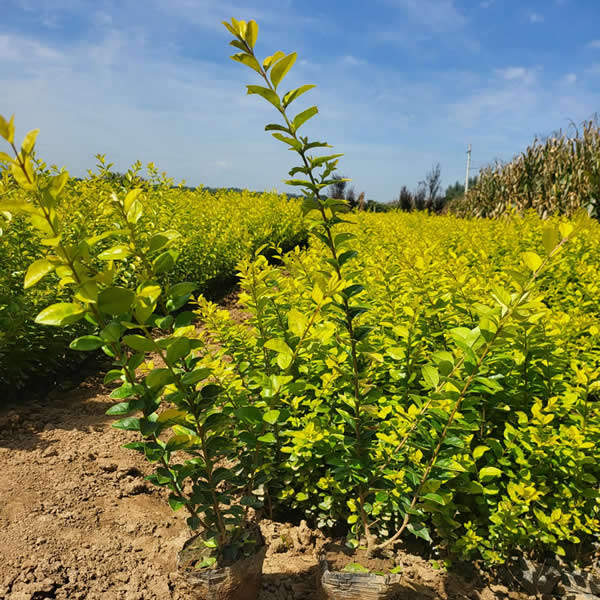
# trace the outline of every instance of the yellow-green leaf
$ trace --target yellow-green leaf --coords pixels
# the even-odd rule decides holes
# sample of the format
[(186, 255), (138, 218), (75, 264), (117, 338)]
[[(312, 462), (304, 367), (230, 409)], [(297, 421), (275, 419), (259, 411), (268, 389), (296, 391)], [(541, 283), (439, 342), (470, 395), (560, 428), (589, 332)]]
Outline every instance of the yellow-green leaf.
[(35, 318), (35, 322), (42, 325), (63, 326), (72, 324), (80, 320), (85, 315), (85, 309), (81, 305), (73, 303), (56, 303), (41, 311)]
[(550, 254), (556, 247), (560, 241), (559, 237), (559, 233), (557, 229), (553, 226), (548, 226), (543, 230), (542, 237), (544, 247), (546, 254)]
[(539, 255), (534, 252), (524, 252), (523, 255), (523, 261), (528, 268), (533, 272), (535, 272), (542, 266), (543, 262)]
[(260, 74), (262, 73), (260, 65), (256, 59), (252, 55), (245, 53), (239, 53), (231, 56), (231, 58), (235, 61), (242, 63), (251, 68)]
[(0, 136), (5, 139), (9, 143), (14, 143), (14, 116), (13, 114), (8, 122), (0, 114)]
[(277, 51), (277, 52), (273, 54), (273, 55), (266, 58), (263, 62), (263, 66), (265, 70), (268, 70), (270, 67), (272, 65), (278, 61), (282, 58), (285, 57), (285, 53), (281, 51)]
[(22, 154), (30, 154), (34, 147), (37, 136), (40, 130), (38, 129), (34, 129), (26, 134), (21, 147)]
[(258, 33), (258, 27), (257, 23), (253, 20), (252, 20), (247, 23), (245, 39), (250, 48), (254, 47), (257, 39)]
[(293, 122), (295, 129), (297, 129), (308, 120), (317, 114), (318, 110), (317, 106), (313, 106), (300, 113), (294, 118)]
[(124, 200), (123, 205), (124, 210), (127, 215), (135, 201), (142, 192), (144, 190), (137, 188), (128, 192)]
[(54, 266), (46, 259), (39, 259), (30, 265), (26, 273), (24, 281), (24, 288), (27, 289), (31, 287), (41, 280), (45, 276), (54, 270)]
[(281, 59), (276, 63), (272, 67), (270, 75), (271, 81), (273, 85), (276, 89), (282, 80), (289, 71), (295, 62), (298, 54), (294, 52)]
[(104, 251), (98, 255), (98, 259), (103, 260), (123, 260), (131, 256), (132, 252), (128, 246), (121, 244)]
[(572, 224), (568, 222), (564, 222), (559, 224), (559, 232), (563, 239), (568, 239), (574, 230), (574, 228)]

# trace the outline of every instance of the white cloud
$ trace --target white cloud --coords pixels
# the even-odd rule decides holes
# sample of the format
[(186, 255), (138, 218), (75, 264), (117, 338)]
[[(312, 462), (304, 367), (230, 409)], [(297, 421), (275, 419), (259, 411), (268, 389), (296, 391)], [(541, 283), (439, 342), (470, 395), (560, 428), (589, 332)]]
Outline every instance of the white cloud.
[(344, 64), (350, 66), (362, 66), (368, 64), (366, 63), (368, 62), (363, 59), (358, 58), (352, 55), (344, 55), (341, 60), (342, 64)]
[(501, 78), (508, 81), (512, 81), (514, 80), (529, 84), (533, 83), (536, 78), (536, 73), (533, 69), (529, 69), (524, 67), (517, 67), (513, 66), (502, 69), (497, 69), (496, 72)]
[(590, 41), (587, 45), (587, 47), (593, 49), (600, 49), (600, 39)]
[(402, 10), (413, 21), (421, 25), (434, 32), (443, 32), (461, 28), (466, 24), (467, 20), (465, 16), (457, 7), (454, 0), (387, 0), (388, 4), (396, 7)]
[(50, 61), (55, 62), (63, 59), (63, 54), (59, 51), (41, 43), (36, 40), (13, 34), (0, 34), (0, 56), (2, 56), (3, 61), (33, 64), (37, 61)]
[(530, 12), (528, 16), (529, 22), (535, 24), (544, 22), (545, 19), (543, 15), (539, 13), (535, 12)]
[(566, 84), (571, 85), (576, 83), (577, 81), (577, 75), (574, 73), (569, 73), (564, 76), (563, 81)]

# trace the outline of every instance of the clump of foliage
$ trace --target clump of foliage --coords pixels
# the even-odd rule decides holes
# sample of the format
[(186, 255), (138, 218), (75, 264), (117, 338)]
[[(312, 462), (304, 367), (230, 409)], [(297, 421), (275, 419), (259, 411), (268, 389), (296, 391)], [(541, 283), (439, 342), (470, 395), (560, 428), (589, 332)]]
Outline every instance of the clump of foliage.
[[(35, 318), (37, 324), (62, 328), (86, 320), (94, 332), (77, 338), (69, 345), (73, 350), (86, 351), (100, 349), (114, 361), (114, 368), (106, 374), (105, 383), (119, 382), (111, 396), (119, 401), (107, 413), (121, 417), (115, 424), (117, 428), (139, 432), (141, 440), (125, 445), (144, 454), (157, 467), (149, 480), (170, 490), (169, 503), (173, 509), (184, 507), (189, 511), (188, 524), (192, 530), (202, 527), (206, 553), (197, 568), (210, 567), (218, 561), (228, 562), (252, 552), (260, 541), (247, 527), (249, 507), (260, 506), (260, 490), (256, 490), (253, 474), (259, 454), (250, 447), (265, 436), (272, 436), (268, 417), (256, 425), (245, 416), (254, 409), (227, 394), (218, 382), (219, 376), (202, 357), (203, 344), (196, 332), (190, 312), (178, 312), (188, 301), (197, 284), (168, 279), (180, 254), (177, 249), (181, 235), (173, 230), (156, 231), (146, 225), (143, 189), (134, 187), (125, 193), (113, 193), (95, 206), (111, 226), (94, 237), (74, 236), (62, 214), (69, 196), (66, 192), (67, 172), (53, 175), (35, 170), (32, 156), (38, 130), (28, 133), (19, 151), (14, 144), (14, 122), (0, 118), (0, 134), (14, 151), (14, 158), (7, 156), (12, 175), (24, 193), (2, 206), (26, 217), (39, 234), (42, 257), (30, 264), (24, 277), (24, 287), (32, 287), (53, 273), (60, 278), (59, 286), (67, 290), (68, 298), (45, 307)], [(225, 434), (237, 428), (239, 419), (245, 420), (243, 443), (232, 443)], [(117, 267), (125, 261), (135, 275), (134, 286), (123, 285), (123, 270)], [(150, 353), (160, 360), (160, 367), (147, 358)]]
[(583, 208), (596, 218), (600, 218), (600, 129), (594, 120), (583, 123), (581, 130), (571, 137), (565, 134), (557, 134), (542, 141), (537, 139), (523, 152), (509, 163), (492, 165), (481, 170), (476, 184), (470, 188), (468, 194), (452, 203), (451, 209), (456, 215), (467, 216), (495, 217), (511, 211), (521, 212), (534, 209), (540, 216), (557, 215), (572, 215)]
[[(99, 249), (108, 249), (108, 241), (103, 235), (114, 228), (113, 216), (98, 210), (98, 202), (108, 200), (113, 190), (125, 194), (133, 188), (143, 189), (141, 222), (148, 231), (172, 230), (179, 234), (180, 256), (168, 277), (172, 280), (187, 280), (197, 283), (197, 289), (215, 296), (235, 279), (237, 261), (251, 256), (256, 249), (269, 242), (288, 250), (306, 238), (299, 202), (274, 193), (257, 194), (248, 192), (210, 191), (177, 186), (150, 162), (143, 177), (141, 163), (135, 163), (125, 174), (115, 175), (103, 155), (98, 155), (97, 169), (82, 180), (68, 180), (62, 193), (65, 201), (55, 209), (64, 222), (65, 236), (71, 240), (92, 239)], [(40, 242), (40, 232), (23, 216), (10, 217), (10, 207), (23, 201), (26, 192), (17, 185), (9, 168), (4, 167), (0, 184), (0, 220), (2, 231), (0, 238), (0, 367), (0, 389), (4, 398), (18, 394), (34, 380), (65, 376), (67, 364), (76, 367), (82, 356), (69, 350), (68, 345), (74, 334), (86, 330), (88, 323), (81, 323), (68, 330), (47, 328), (35, 323), (33, 318), (45, 306), (66, 297), (69, 291), (57, 283), (61, 280), (52, 274), (35, 287), (22, 288), (21, 282), (29, 264), (43, 255), (44, 246)], [(124, 256), (117, 266), (122, 285), (132, 288), (139, 284), (131, 256)], [(57, 168), (48, 168), (32, 156), (36, 169), (48, 176), (59, 173)]]
[[(460, 257), (453, 245), (472, 241), (449, 235), (449, 255), (458, 257), (453, 271), (436, 243), (426, 255), (445, 271), (433, 271), (424, 256), (414, 252), (440, 236), (423, 237), (412, 246), (402, 234), (376, 257), (376, 274), (369, 276), (359, 241), (345, 202), (325, 196), (340, 155), (316, 156), (313, 151), (327, 146), (297, 133), (303, 124), (318, 113), (314, 106), (290, 117), (290, 104), (311, 85), (279, 95), (278, 86), (297, 58), (280, 52), (260, 63), (253, 52), (257, 25), (234, 20), (226, 24), (240, 53), (231, 57), (257, 72), (265, 85), (248, 87), (248, 94), (259, 94), (277, 110), (282, 120), (265, 128), (299, 156), (301, 165), (291, 169), (288, 184), (303, 189), (305, 210), (313, 238), (313, 251), (283, 258), (288, 278), (259, 261), (242, 267), (243, 302), (252, 314), (250, 336), (244, 327), (233, 324), (211, 305), (201, 312), (219, 336), (225, 356), (240, 366), (232, 383), (257, 401), (263, 396), (276, 417), (278, 429), (267, 465), (277, 465), (269, 495), (284, 506), (298, 507), (313, 515), (321, 527), (344, 520), (348, 525), (348, 542), (356, 548), (363, 541), (371, 554), (393, 547), (406, 531), (430, 541), (434, 530), (463, 556), (479, 552), (487, 561), (502, 561), (514, 547), (549, 548), (563, 554), (566, 546), (598, 533), (598, 468), (590, 459), (598, 437), (598, 414), (577, 382), (564, 385), (564, 363), (559, 351), (562, 336), (545, 325), (548, 315), (542, 290), (574, 228), (570, 223), (554, 223), (539, 232), (544, 244), (540, 254), (524, 248), (521, 266), (492, 277), (474, 272), (486, 287), (484, 295), (466, 296), (466, 265), (478, 266), (479, 252), (472, 258)], [(526, 439), (515, 442), (517, 426), (527, 427), (523, 438), (536, 439), (553, 420), (547, 414), (563, 405), (564, 418), (556, 422), (557, 455), (537, 456)], [(568, 455), (585, 475), (555, 505), (547, 501), (548, 486), (559, 474)], [(557, 441), (585, 418), (584, 434), (564, 447)], [(390, 260), (390, 246), (398, 251), (398, 239), (412, 256)], [(596, 355), (588, 367), (591, 379), (597, 381)], [(555, 375), (559, 383), (555, 388), (543, 386)], [(371, 227), (369, 235), (379, 239), (382, 230)], [(505, 475), (506, 497), (497, 482)], [(382, 285), (386, 294), (379, 300), (376, 290)], [(537, 464), (548, 464), (545, 477)]]

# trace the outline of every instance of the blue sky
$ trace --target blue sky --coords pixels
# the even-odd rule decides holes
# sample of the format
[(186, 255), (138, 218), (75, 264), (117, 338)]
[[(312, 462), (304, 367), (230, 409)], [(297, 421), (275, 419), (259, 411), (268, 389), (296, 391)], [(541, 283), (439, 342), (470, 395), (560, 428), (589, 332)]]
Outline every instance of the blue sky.
[(262, 98), (245, 95), (245, 84), (258, 83), (250, 70), (230, 60), (229, 35), (220, 23), (226, 18), (255, 19), (260, 28), (257, 52), (262, 57), (279, 50), (299, 53), (298, 62), (284, 82), (288, 87), (311, 82), (319, 86), (296, 104), (298, 109), (317, 103), (321, 114), (305, 125), (305, 133), (333, 144), (337, 152), (344, 152), (339, 171), (353, 178), (356, 190), (382, 202), (394, 199), (403, 183), (413, 188), (435, 161), (440, 162), (445, 185), (464, 178), (466, 144), (472, 142), (474, 168), (497, 159), (508, 159), (526, 147), (536, 133), (544, 135), (589, 117), (600, 108), (600, 0), (254, 0), (0, 0), (0, 115), (16, 114), (18, 133), (40, 127), (39, 151), (46, 161), (65, 166), (77, 176), (95, 165), (94, 153), (105, 153), (120, 171), (136, 160), (153, 161), (177, 180), (185, 178), (189, 184), (286, 190), (282, 182), (295, 157), (262, 129), (277, 116)]

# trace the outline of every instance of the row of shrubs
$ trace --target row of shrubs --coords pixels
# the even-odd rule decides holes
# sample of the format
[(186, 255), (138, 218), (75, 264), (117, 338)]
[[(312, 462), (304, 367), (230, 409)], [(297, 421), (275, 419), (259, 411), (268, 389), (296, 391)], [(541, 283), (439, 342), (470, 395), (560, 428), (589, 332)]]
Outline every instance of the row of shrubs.
[[(314, 238), (307, 252), (293, 252), (284, 257), (283, 270), (260, 259), (242, 265), (242, 306), (252, 317), (241, 325), (212, 303), (202, 303), (199, 313), (208, 325), (202, 339), (220, 341), (218, 381), (231, 396), (276, 412), (278, 429), (271, 442), (272, 457), (262, 460), (277, 472), (269, 475), (273, 505), (311, 516), (318, 527), (346, 526), (350, 543), (358, 544), (366, 532), (378, 540), (389, 540), (410, 515), (406, 532), (441, 544), (457, 556), (501, 563), (516, 550), (543, 557), (547, 551), (572, 558), (591, 549), (600, 532), (598, 447), (600, 439), (600, 225), (584, 217), (578, 222), (579, 235), (553, 254), (572, 225), (530, 215), (492, 221), (398, 213), (382, 215), (358, 213), (358, 226), (346, 225), (344, 231), (357, 235), (348, 248), (360, 251), (347, 265), (348, 284), (359, 291), (353, 298), (363, 312), (353, 325), (369, 333), (357, 346), (360, 365), (360, 412), (354, 401), (348, 354), (337, 321), (334, 292), (328, 304), (315, 289), (331, 290), (332, 283), (324, 276), (325, 246)], [(266, 372), (271, 376), (260, 388), (252, 389)], [(215, 370), (214, 349), (205, 357)]]
[[(139, 187), (144, 190), (144, 222), (151, 231), (174, 230), (180, 235), (179, 244), (181, 251), (174, 277), (196, 282), (200, 290), (215, 298), (223, 292), (235, 276), (238, 261), (251, 255), (255, 249), (271, 241), (288, 249), (306, 240), (306, 232), (298, 201), (275, 193), (254, 193), (242, 191), (191, 189), (173, 185), (172, 181), (157, 172), (153, 165), (149, 165), (148, 176), (142, 180), (139, 173), (141, 165), (137, 164), (118, 180), (111, 176), (110, 167), (99, 155), (98, 169), (86, 178), (67, 182), (65, 192), (67, 199), (59, 209), (67, 224), (65, 235), (75, 239), (94, 239), (97, 234), (112, 229), (111, 216), (103, 210), (112, 193)], [(68, 350), (68, 345), (74, 334), (86, 330), (89, 324), (81, 323), (67, 330), (44, 327), (33, 322), (36, 314), (44, 307), (65, 297), (65, 291), (52, 277), (33, 289), (23, 289), (23, 277), (30, 263), (40, 257), (47, 248), (39, 245), (40, 235), (27, 218), (11, 215), (7, 210), (12, 204), (22, 201), (23, 194), (9, 174), (8, 169), (3, 169), (0, 187), (0, 198), (6, 210), (0, 215), (0, 392), (2, 398), (19, 397), (23, 388), (36, 382), (46, 386), (47, 381), (67, 365), (78, 366), (82, 354)], [(135, 273), (123, 273), (123, 277), (131, 287), (136, 284)], [(49, 174), (59, 172), (41, 165), (40, 170)], [(100, 239), (94, 242), (101, 247), (107, 243)]]

